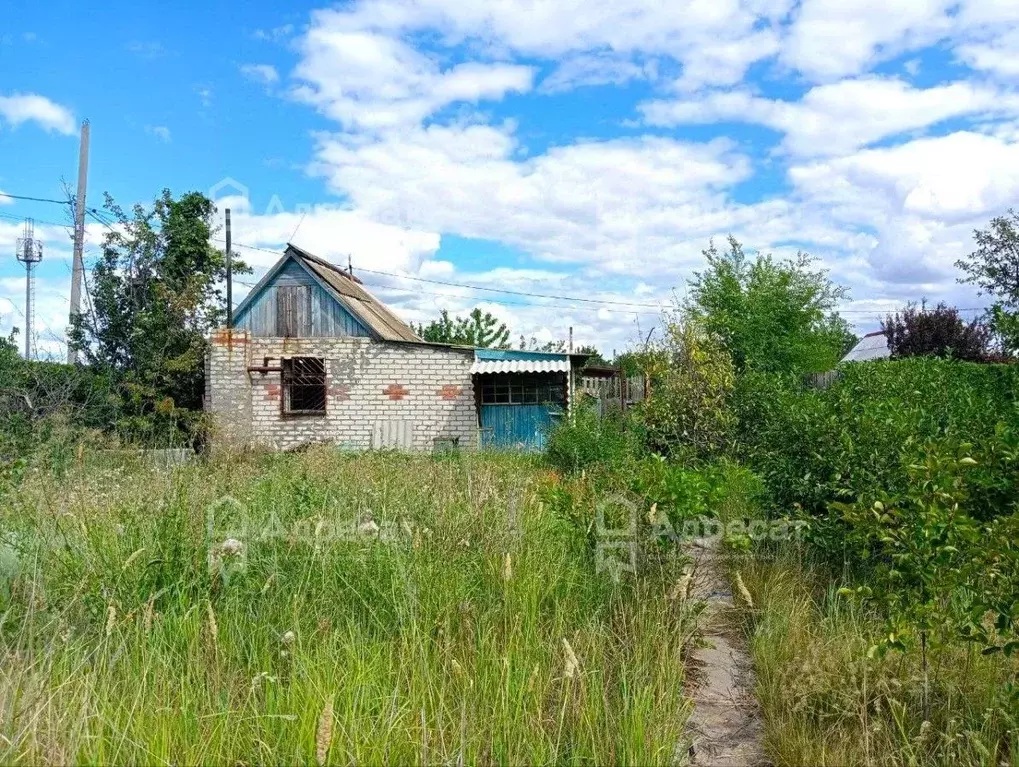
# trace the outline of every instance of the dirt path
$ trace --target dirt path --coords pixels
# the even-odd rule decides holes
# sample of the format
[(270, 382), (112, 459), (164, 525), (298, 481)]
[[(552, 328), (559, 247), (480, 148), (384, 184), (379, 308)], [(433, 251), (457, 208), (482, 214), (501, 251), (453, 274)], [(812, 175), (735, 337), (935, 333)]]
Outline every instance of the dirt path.
[(696, 643), (690, 654), (690, 695), (695, 705), (688, 723), (692, 742), (690, 763), (699, 767), (746, 767), (768, 764), (761, 746), (763, 724), (753, 692), (754, 684), (752, 662), (745, 648), (743, 639), (732, 618), (735, 607), (717, 542), (704, 545), (695, 541), (688, 550), (694, 559), (690, 598), (704, 601), (706, 606), (699, 619), (700, 642)]

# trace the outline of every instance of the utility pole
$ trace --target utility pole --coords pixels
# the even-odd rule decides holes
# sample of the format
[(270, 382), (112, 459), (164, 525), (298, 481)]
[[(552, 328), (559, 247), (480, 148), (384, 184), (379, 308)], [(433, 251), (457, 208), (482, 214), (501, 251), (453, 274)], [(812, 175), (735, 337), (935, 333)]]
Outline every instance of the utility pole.
[[(87, 119), (82, 122), (80, 144), (77, 189), (75, 206), (72, 277), (70, 305), (70, 319), (72, 326), (76, 317), (80, 314), (81, 292), (83, 277), (83, 254), (86, 193), (90, 132), (90, 124)], [(77, 364), (77, 351), (68, 343), (68, 364)]]
[(34, 325), (34, 280), (33, 271), (35, 267), (42, 259), (42, 244), (34, 239), (34, 221), (26, 218), (23, 237), (18, 239), (16, 245), (16, 257), (18, 261), (25, 265), (26, 273), (25, 330), (25, 359), (30, 360), (34, 358), (34, 343), (33, 339)]
[(225, 209), (226, 271), (226, 291), (227, 329), (233, 329), (232, 285), (232, 252), (231, 248), (232, 244), (231, 225), (231, 209)]

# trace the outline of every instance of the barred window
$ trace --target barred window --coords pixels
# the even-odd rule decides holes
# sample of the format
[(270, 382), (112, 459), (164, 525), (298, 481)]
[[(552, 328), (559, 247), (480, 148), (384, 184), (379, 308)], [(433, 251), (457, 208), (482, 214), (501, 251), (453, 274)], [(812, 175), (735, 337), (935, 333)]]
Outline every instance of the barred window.
[(322, 414), (326, 413), (326, 373), (324, 360), (320, 358), (296, 357), (282, 360), (283, 414), (288, 415), (301, 415)]
[(482, 383), (481, 391), (483, 404), (563, 404), (565, 400), (565, 376), (549, 374), (532, 376), (511, 375), (507, 376), (485, 376)]

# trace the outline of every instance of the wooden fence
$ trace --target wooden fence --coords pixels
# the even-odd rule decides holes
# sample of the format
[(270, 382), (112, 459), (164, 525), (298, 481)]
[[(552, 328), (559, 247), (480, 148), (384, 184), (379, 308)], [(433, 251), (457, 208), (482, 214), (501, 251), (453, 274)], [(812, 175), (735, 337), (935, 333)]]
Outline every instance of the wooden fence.
[(608, 377), (582, 376), (579, 380), (579, 392), (591, 398), (596, 402), (599, 413), (603, 415), (608, 412), (624, 410), (641, 401), (646, 397), (646, 389), (644, 377), (640, 376), (625, 377), (621, 376)]

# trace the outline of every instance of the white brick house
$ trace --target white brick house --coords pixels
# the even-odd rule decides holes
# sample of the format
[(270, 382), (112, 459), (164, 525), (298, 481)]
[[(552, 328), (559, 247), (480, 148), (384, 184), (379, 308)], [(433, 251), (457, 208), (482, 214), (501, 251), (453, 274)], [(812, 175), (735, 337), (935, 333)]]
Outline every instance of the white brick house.
[(285, 253), (237, 308), (233, 329), (220, 330), (212, 335), (206, 363), (205, 409), (215, 420), (213, 440), (239, 447), (259, 445), (283, 450), (318, 441), (355, 449), (386, 448), (429, 450), (442, 446), (540, 448), (549, 429), (569, 406), (577, 368), (585, 355), (552, 354), (507, 350), (484, 350), (423, 342), (412, 329), (366, 290), (355, 276), (290, 244)]
[(399, 318), (366, 291), (355, 277), (291, 245), (237, 309), (234, 330), (220, 330), (212, 336), (206, 364), (206, 409), (216, 420), (214, 439), (237, 446), (261, 445), (279, 450), (314, 442), (325, 442), (357, 449), (395, 447), (425, 451), (445, 442), (471, 447), (478, 442), (478, 419), (472, 382), (473, 349), (423, 343)]

